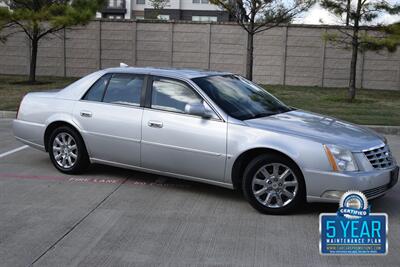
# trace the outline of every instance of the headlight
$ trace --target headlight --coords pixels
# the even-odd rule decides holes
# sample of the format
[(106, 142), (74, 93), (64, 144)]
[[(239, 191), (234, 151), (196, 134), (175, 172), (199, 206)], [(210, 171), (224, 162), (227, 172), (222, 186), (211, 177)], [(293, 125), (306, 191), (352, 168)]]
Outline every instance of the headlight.
[(358, 171), (358, 167), (356, 163), (352, 153), (348, 150), (338, 146), (334, 145), (324, 145), (325, 151), (329, 161), (334, 171)]

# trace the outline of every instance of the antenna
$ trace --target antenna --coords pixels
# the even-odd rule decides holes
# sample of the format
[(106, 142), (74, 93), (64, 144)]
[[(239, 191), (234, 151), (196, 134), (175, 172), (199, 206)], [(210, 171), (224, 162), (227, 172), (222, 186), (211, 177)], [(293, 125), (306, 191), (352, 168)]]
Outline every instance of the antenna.
[(128, 67), (128, 65), (122, 62), (120, 63), (120, 67)]

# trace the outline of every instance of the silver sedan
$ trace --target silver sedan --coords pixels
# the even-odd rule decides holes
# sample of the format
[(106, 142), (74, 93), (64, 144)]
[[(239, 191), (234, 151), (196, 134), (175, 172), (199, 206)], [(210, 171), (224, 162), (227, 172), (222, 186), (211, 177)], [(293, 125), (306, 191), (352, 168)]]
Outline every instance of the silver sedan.
[(336, 202), (346, 190), (361, 190), (369, 199), (381, 196), (397, 183), (399, 170), (384, 137), (368, 129), (329, 117), (289, 107), (255, 84), (239, 76), (228, 73), (186, 70), (120, 67), (95, 72), (58, 91), (31, 93), (24, 97), (13, 125), (16, 139), (48, 153), (55, 167), (62, 172), (72, 174), (81, 172), (91, 163), (99, 163), (212, 184), (229, 188), (241, 189), (251, 205), (261, 212), (275, 214), (287, 213), (305, 202)]

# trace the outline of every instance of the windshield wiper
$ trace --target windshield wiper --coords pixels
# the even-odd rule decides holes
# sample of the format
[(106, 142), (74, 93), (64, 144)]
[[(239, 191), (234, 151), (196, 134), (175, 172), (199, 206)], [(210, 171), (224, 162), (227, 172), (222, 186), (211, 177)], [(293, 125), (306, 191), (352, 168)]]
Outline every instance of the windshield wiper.
[(246, 119), (254, 119), (259, 118), (266, 117), (278, 114), (279, 113), (261, 113), (251, 116), (248, 118)]
[(284, 113), (291, 111), (291, 109), (290, 109), (284, 108), (286, 109), (280, 109), (275, 112), (265, 112), (250, 116), (247, 118), (244, 119), (246, 120), (259, 118), (271, 116), (279, 114)]

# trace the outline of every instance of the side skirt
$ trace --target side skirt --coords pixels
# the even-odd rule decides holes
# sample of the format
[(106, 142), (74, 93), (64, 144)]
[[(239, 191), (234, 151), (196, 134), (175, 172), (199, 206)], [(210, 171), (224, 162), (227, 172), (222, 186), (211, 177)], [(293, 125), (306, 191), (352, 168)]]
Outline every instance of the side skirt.
[(222, 187), (226, 188), (233, 189), (233, 185), (231, 184), (218, 181), (214, 181), (201, 178), (184, 175), (177, 174), (173, 173), (158, 171), (156, 170), (139, 167), (126, 164), (119, 163), (95, 158), (90, 158), (91, 163), (98, 163), (112, 166), (124, 168), (150, 173), (162, 175), (180, 179), (205, 183)]

